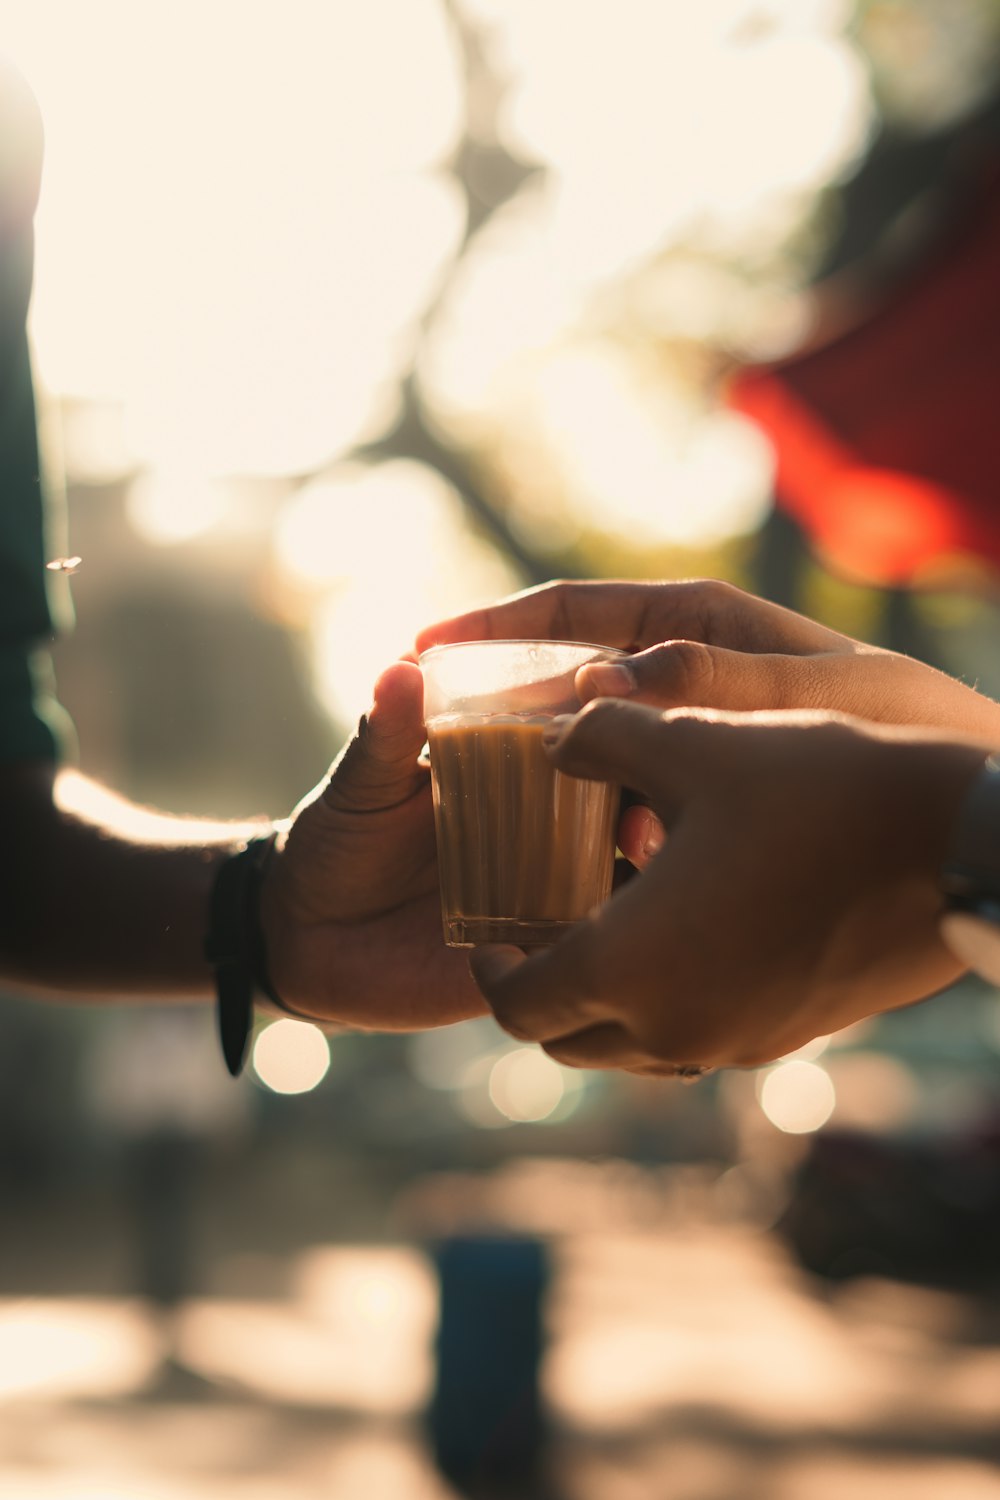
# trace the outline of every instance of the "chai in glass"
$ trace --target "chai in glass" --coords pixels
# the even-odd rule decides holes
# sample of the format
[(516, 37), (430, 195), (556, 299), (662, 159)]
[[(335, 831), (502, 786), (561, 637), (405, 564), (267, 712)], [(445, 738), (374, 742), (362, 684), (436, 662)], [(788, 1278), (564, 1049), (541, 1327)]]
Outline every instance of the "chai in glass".
[(619, 656), (608, 648), (567, 642), (477, 642), (431, 649), (420, 658), (425, 682), (425, 715), (430, 755), (445, 940), (450, 946), (467, 947), (499, 941), (530, 948), (551, 943), (611, 894), (619, 792), (615, 785), (569, 777), (555, 769), (542, 746), (542, 731), (554, 716), (580, 707), (573, 683), (576, 671), (587, 662)]

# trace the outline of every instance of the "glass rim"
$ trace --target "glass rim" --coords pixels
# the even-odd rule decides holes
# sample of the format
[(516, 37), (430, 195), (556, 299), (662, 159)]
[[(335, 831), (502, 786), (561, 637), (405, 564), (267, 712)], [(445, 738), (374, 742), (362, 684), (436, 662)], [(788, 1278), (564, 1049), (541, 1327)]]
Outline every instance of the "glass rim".
[(527, 637), (523, 638), (493, 638), (439, 643), (418, 654), (417, 662), (420, 666), (429, 658), (451, 650), (470, 647), (479, 648), (494, 646), (498, 647), (525, 646), (572, 647), (593, 652), (601, 652), (608, 655), (626, 657), (631, 654), (626, 649), (601, 644), (601, 643), (540, 637)]

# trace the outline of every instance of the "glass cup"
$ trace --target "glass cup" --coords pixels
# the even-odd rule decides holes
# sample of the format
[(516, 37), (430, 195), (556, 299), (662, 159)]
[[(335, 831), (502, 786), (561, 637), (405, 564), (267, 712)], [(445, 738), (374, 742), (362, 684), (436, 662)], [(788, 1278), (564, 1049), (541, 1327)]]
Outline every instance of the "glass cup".
[(573, 684), (576, 672), (586, 663), (619, 658), (625, 653), (610, 648), (574, 642), (521, 640), (473, 642), (435, 647), (421, 655), (426, 730), (430, 755), (445, 942), (458, 948), (503, 941), (527, 948), (550, 944), (609, 896), (612, 885), (619, 787), (570, 777), (555, 770), (541, 746), (542, 729), (555, 715), (574, 712), (581, 706)]

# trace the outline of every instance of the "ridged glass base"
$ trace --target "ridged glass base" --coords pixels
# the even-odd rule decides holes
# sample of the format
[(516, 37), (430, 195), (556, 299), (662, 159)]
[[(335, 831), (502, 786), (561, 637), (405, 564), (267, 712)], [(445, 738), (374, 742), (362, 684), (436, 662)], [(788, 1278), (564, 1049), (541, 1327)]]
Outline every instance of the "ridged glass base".
[(528, 921), (516, 918), (445, 916), (444, 921), (445, 944), (452, 947), (467, 948), (485, 944), (512, 944), (523, 948), (551, 945), (576, 925), (574, 921), (560, 920)]

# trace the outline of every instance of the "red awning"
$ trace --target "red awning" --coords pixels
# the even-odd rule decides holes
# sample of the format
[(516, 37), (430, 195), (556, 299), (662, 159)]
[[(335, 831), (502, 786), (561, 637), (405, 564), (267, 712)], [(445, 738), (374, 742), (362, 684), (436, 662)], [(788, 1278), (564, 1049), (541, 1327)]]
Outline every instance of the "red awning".
[(971, 556), (1000, 567), (1000, 183), (996, 179), (930, 259), (869, 319), (824, 347), (774, 365), (743, 370), (732, 380), (731, 404), (757, 421), (773, 442), (777, 458), (777, 503), (797, 519), (831, 563), (854, 575), (882, 584), (903, 584), (954, 556)]

